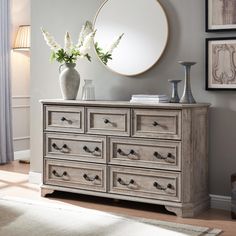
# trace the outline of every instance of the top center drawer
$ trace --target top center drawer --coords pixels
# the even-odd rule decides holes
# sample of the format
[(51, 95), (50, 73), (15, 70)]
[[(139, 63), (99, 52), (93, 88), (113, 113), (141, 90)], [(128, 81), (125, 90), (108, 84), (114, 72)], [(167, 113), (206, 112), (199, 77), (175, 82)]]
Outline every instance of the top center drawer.
[(130, 136), (130, 109), (126, 108), (108, 108), (88, 107), (90, 108), (86, 108), (87, 118), (86, 132), (90, 134), (116, 135), (125, 136)]

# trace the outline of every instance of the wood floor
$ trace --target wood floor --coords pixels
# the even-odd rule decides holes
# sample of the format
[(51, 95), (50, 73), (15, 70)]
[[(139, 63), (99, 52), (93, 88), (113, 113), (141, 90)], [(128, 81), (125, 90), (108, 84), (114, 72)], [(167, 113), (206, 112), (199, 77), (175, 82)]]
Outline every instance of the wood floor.
[(29, 165), (25, 164), (21, 164), (16, 161), (11, 164), (5, 165), (0, 165), (0, 194), (17, 197), (21, 197), (31, 199), (36, 199), (42, 201), (53, 202), (59, 202), (83, 207), (108, 212), (112, 212), (124, 215), (167, 221), (208, 227), (215, 228), (219, 228), (224, 231), (221, 235), (228, 236), (236, 236), (236, 221), (231, 220), (230, 213), (222, 210), (211, 209), (194, 219), (185, 219), (179, 218), (167, 212), (163, 207), (159, 206), (123, 201), (116, 201), (109, 199), (85, 196), (67, 193), (57, 192), (46, 198), (40, 198), (40, 188), (38, 185), (30, 184), (28, 180)]

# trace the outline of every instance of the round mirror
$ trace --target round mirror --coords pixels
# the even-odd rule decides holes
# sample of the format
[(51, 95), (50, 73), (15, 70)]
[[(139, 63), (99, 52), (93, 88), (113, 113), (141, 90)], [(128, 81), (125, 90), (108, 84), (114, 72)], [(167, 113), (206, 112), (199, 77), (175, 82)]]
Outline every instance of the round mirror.
[(123, 75), (132, 76), (140, 74), (151, 68), (160, 58), (166, 46), (168, 38), (168, 23), (166, 15), (158, 0), (106, 0), (98, 11), (94, 21), (94, 27), (97, 31), (94, 41), (96, 50), (99, 57), (106, 66), (113, 71)]

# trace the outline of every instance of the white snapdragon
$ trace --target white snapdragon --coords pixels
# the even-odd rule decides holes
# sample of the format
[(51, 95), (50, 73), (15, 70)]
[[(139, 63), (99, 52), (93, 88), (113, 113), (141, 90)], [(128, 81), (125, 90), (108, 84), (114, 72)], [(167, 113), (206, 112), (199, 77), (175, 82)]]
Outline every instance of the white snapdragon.
[(86, 21), (85, 25), (83, 25), (81, 32), (80, 31), (78, 42), (76, 46), (77, 47), (79, 48), (80, 47), (83, 45), (86, 37), (87, 36), (92, 32), (93, 32), (93, 27), (91, 22), (90, 21)]
[(108, 54), (112, 54), (114, 50), (119, 44), (124, 34), (124, 33), (120, 35), (117, 40), (116, 40), (108, 47), (106, 51), (107, 51)]
[(61, 47), (55, 40), (53, 36), (51, 36), (49, 32), (48, 32), (42, 28), (41, 29), (41, 30), (43, 34), (45, 40), (48, 46), (54, 51), (56, 51), (60, 49)]
[(65, 40), (64, 49), (69, 55), (71, 51), (71, 49), (73, 45), (70, 34), (68, 33), (70, 32), (66, 32), (65, 36)]
[(85, 38), (82, 45), (79, 49), (79, 50), (81, 54), (82, 55), (86, 55), (90, 49), (93, 41), (93, 39), (96, 33), (96, 31), (92, 31), (94, 32), (89, 33)]

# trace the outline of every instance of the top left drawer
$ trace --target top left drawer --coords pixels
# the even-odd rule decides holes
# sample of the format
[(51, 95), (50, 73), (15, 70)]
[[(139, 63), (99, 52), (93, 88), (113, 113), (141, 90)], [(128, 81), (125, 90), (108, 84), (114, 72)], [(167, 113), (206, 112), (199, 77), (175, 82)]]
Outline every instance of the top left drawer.
[(44, 117), (43, 115), (44, 123), (44, 130), (49, 131), (72, 132), (77, 133), (84, 133), (84, 107), (74, 106), (60, 106), (48, 105), (44, 105)]

